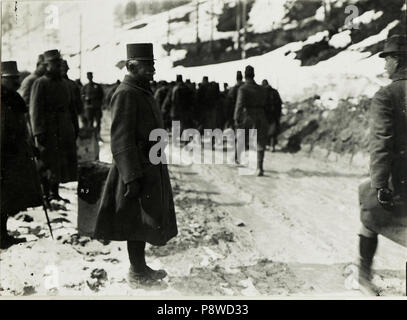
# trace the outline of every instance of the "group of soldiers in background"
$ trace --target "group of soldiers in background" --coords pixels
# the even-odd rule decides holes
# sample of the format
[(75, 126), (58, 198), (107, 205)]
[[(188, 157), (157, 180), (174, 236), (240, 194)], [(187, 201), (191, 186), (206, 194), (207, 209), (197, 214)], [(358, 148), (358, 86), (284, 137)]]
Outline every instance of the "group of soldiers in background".
[[(172, 121), (180, 121), (181, 127), (181, 131), (186, 128), (193, 128), (198, 129), (202, 134), (204, 129), (220, 129), (235, 128), (236, 122), (234, 118), (238, 93), (239, 88), (244, 85), (243, 76), (241, 71), (237, 71), (235, 87), (229, 88), (228, 82), (223, 84), (223, 91), (220, 90), (220, 84), (214, 81), (210, 82), (207, 76), (203, 77), (202, 82), (197, 85), (189, 79), (183, 80), (182, 75), (176, 75), (176, 81), (168, 82), (164, 80), (158, 82), (152, 81), (151, 88), (155, 98), (162, 112), (164, 119), (166, 128), (170, 131)], [(277, 143), (276, 139), (279, 131), (281, 114), (282, 102), (278, 91), (270, 86), (267, 80), (263, 80), (262, 85), (258, 87), (268, 98), (265, 108), (270, 110), (271, 127), (269, 131), (270, 143), (274, 151)], [(257, 100), (261, 99), (261, 95), (254, 98)]]
[(77, 180), (77, 153), (76, 140), (80, 129), (79, 118), (84, 126), (92, 126), (96, 123), (95, 134), (100, 132), (101, 111), (103, 96), (102, 86), (93, 82), (92, 73), (88, 73), (89, 83), (82, 87), (76, 82), (68, 78), (67, 72), (69, 68), (67, 62), (63, 60), (58, 50), (49, 50), (38, 56), (36, 70), (22, 81), (20, 87), (20, 74), (15, 61), (6, 61), (2, 63), (1, 127), (2, 131), (1, 138), (1, 176), (2, 180), (1, 197), (1, 247), (5, 248), (23, 240), (12, 237), (7, 231), (7, 222), (8, 218), (29, 207), (43, 205), (51, 209), (69, 201), (61, 197), (59, 193), (59, 184)]
[(181, 133), (186, 128), (196, 128), (202, 134), (205, 129), (246, 129), (245, 146), (236, 145), (236, 162), (241, 163), (240, 155), (244, 148), (248, 148), (249, 137), (247, 129), (257, 129), (258, 176), (264, 175), (263, 163), (266, 146), (271, 145), (273, 152), (277, 143), (277, 137), (280, 131), (280, 122), (282, 106), (282, 101), (277, 90), (271, 87), (266, 79), (259, 86), (254, 80), (254, 68), (248, 65), (245, 70), (245, 82), (241, 71), (237, 71), (236, 78), (236, 84), (230, 89), (226, 82), (223, 86), (223, 91), (220, 91), (220, 84), (214, 81), (209, 82), (208, 76), (204, 76), (198, 87), (188, 79), (184, 83), (182, 75), (177, 75), (175, 82), (168, 83), (165, 81), (153, 82), (151, 87), (155, 98), (162, 112), (166, 129), (170, 130), (173, 121), (180, 121)]

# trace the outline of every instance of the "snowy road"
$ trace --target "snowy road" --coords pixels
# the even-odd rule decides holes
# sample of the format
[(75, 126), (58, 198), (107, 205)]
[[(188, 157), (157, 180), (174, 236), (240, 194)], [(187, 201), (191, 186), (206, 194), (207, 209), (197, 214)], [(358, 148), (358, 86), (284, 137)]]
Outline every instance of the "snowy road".
[[(50, 212), (57, 240), (50, 240), (41, 209), (30, 210), (11, 220), (10, 227), (18, 234), (28, 237), (29, 242), (1, 251), (0, 259), (1, 295), (118, 296), (144, 297), (149, 296), (173, 297), (210, 296), (274, 296), (359, 297), (362, 293), (352, 289), (351, 264), (357, 261), (357, 234), (359, 227), (357, 185), (367, 177), (366, 169), (352, 168), (347, 164), (319, 158), (312, 158), (303, 153), (291, 154), (267, 152), (265, 163), (266, 177), (240, 176), (235, 165), (170, 165), (179, 230), (179, 235), (163, 247), (147, 247), (147, 262), (154, 268), (165, 268), (169, 276), (160, 283), (129, 289), (125, 280), (129, 264), (124, 241), (106, 244), (76, 235), (77, 204), (75, 183), (65, 185), (61, 194), (71, 200), (66, 210)], [(382, 296), (404, 296), (406, 249), (381, 237), (375, 265), (376, 274), (374, 281), (382, 290)], [(101, 153), (102, 160), (109, 160), (110, 156), (107, 131)], [(50, 290), (50, 275), (56, 271), (55, 289)]]

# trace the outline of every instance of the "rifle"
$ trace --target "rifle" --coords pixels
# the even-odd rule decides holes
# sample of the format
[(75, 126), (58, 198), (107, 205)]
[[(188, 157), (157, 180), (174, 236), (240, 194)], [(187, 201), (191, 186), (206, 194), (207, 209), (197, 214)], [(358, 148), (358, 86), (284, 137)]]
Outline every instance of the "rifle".
[(41, 193), (43, 206), (43, 211), (44, 211), (51, 236), (52, 240), (54, 238), (50, 221), (49, 216), (47, 211), (47, 207), (49, 207), (49, 203), (44, 191), (44, 187), (41, 179), (40, 174), (38, 171), (39, 165), (39, 160), (38, 162), (36, 151), (35, 151), (33, 146), (38, 147), (33, 134), (31, 122), (29, 116), (27, 116), (27, 121), (30, 138), (32, 139), (32, 143), (30, 143), (30, 147), (32, 147), (32, 153), (34, 156), (34, 160), (36, 168), (37, 178), (39, 182), (40, 186)]

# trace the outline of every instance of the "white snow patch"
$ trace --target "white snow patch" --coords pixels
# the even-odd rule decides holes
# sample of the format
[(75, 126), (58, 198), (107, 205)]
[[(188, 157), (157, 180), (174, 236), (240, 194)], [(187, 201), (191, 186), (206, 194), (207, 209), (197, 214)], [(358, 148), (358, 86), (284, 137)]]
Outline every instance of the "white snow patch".
[(282, 19), (283, 19), (286, 13), (284, 6), (286, 0), (257, 0), (253, 5), (251, 10), (249, 14), (249, 21), (248, 21), (251, 25), (250, 31), (253, 31), (257, 33), (262, 33), (269, 32), (276, 28), (281, 26)]
[(261, 295), (255, 287), (251, 278), (247, 278), (249, 279), (239, 281), (239, 284), (247, 288), (241, 291), (242, 295), (247, 296), (256, 296)]
[(317, 43), (321, 41), (329, 36), (329, 32), (326, 30), (317, 33), (313, 35), (308, 37), (306, 41), (303, 42), (303, 45), (307, 45)]
[(325, 19), (325, 10), (323, 6), (320, 7), (316, 10), (314, 18), (318, 21), (324, 21)]
[(347, 46), (352, 41), (351, 36), (351, 32), (350, 30), (346, 30), (342, 32), (334, 35), (333, 35), (329, 41), (329, 45), (335, 48), (342, 48)]
[(358, 23), (364, 24), (368, 24), (375, 20), (379, 18), (383, 15), (383, 12), (381, 11), (375, 12), (374, 10), (370, 10), (370, 11), (365, 12), (361, 15), (353, 19), (353, 24), (360, 24)]
[(171, 50), (170, 52), (170, 56), (173, 61), (181, 60), (185, 58), (188, 52), (187, 50), (183, 49), (179, 50)]

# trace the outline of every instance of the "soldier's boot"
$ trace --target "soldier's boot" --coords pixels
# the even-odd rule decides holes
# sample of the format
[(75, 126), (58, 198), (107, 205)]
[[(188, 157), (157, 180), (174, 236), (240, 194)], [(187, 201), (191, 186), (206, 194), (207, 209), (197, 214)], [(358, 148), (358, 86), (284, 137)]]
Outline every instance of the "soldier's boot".
[(359, 235), (359, 252), (360, 256), (359, 261), (359, 276), (358, 274), (359, 286), (361, 291), (370, 295), (378, 295), (378, 289), (372, 282), (372, 268), (373, 260), (377, 247), (378, 241), (377, 236), (373, 237), (367, 237), (363, 235)]
[(167, 273), (163, 270), (154, 270), (147, 266), (145, 259), (145, 242), (141, 241), (128, 241), (127, 244), (129, 257), (131, 265), (128, 274), (127, 279), (129, 286), (136, 286), (142, 284), (147, 284), (154, 281), (160, 280), (166, 277)]
[(263, 150), (257, 152), (257, 166), (256, 175), (259, 176), (264, 176), (264, 170), (263, 166), (265, 151)]
[(18, 244), (24, 242), (26, 242), (26, 238), (16, 238), (8, 234), (7, 227), (8, 216), (7, 213), (1, 213), (0, 230), (0, 249), (6, 249), (13, 245)]
[(51, 200), (62, 201), (65, 203), (69, 203), (71, 202), (67, 199), (63, 198), (59, 195), (59, 183), (53, 183), (51, 184), (50, 193), (50, 198)]

